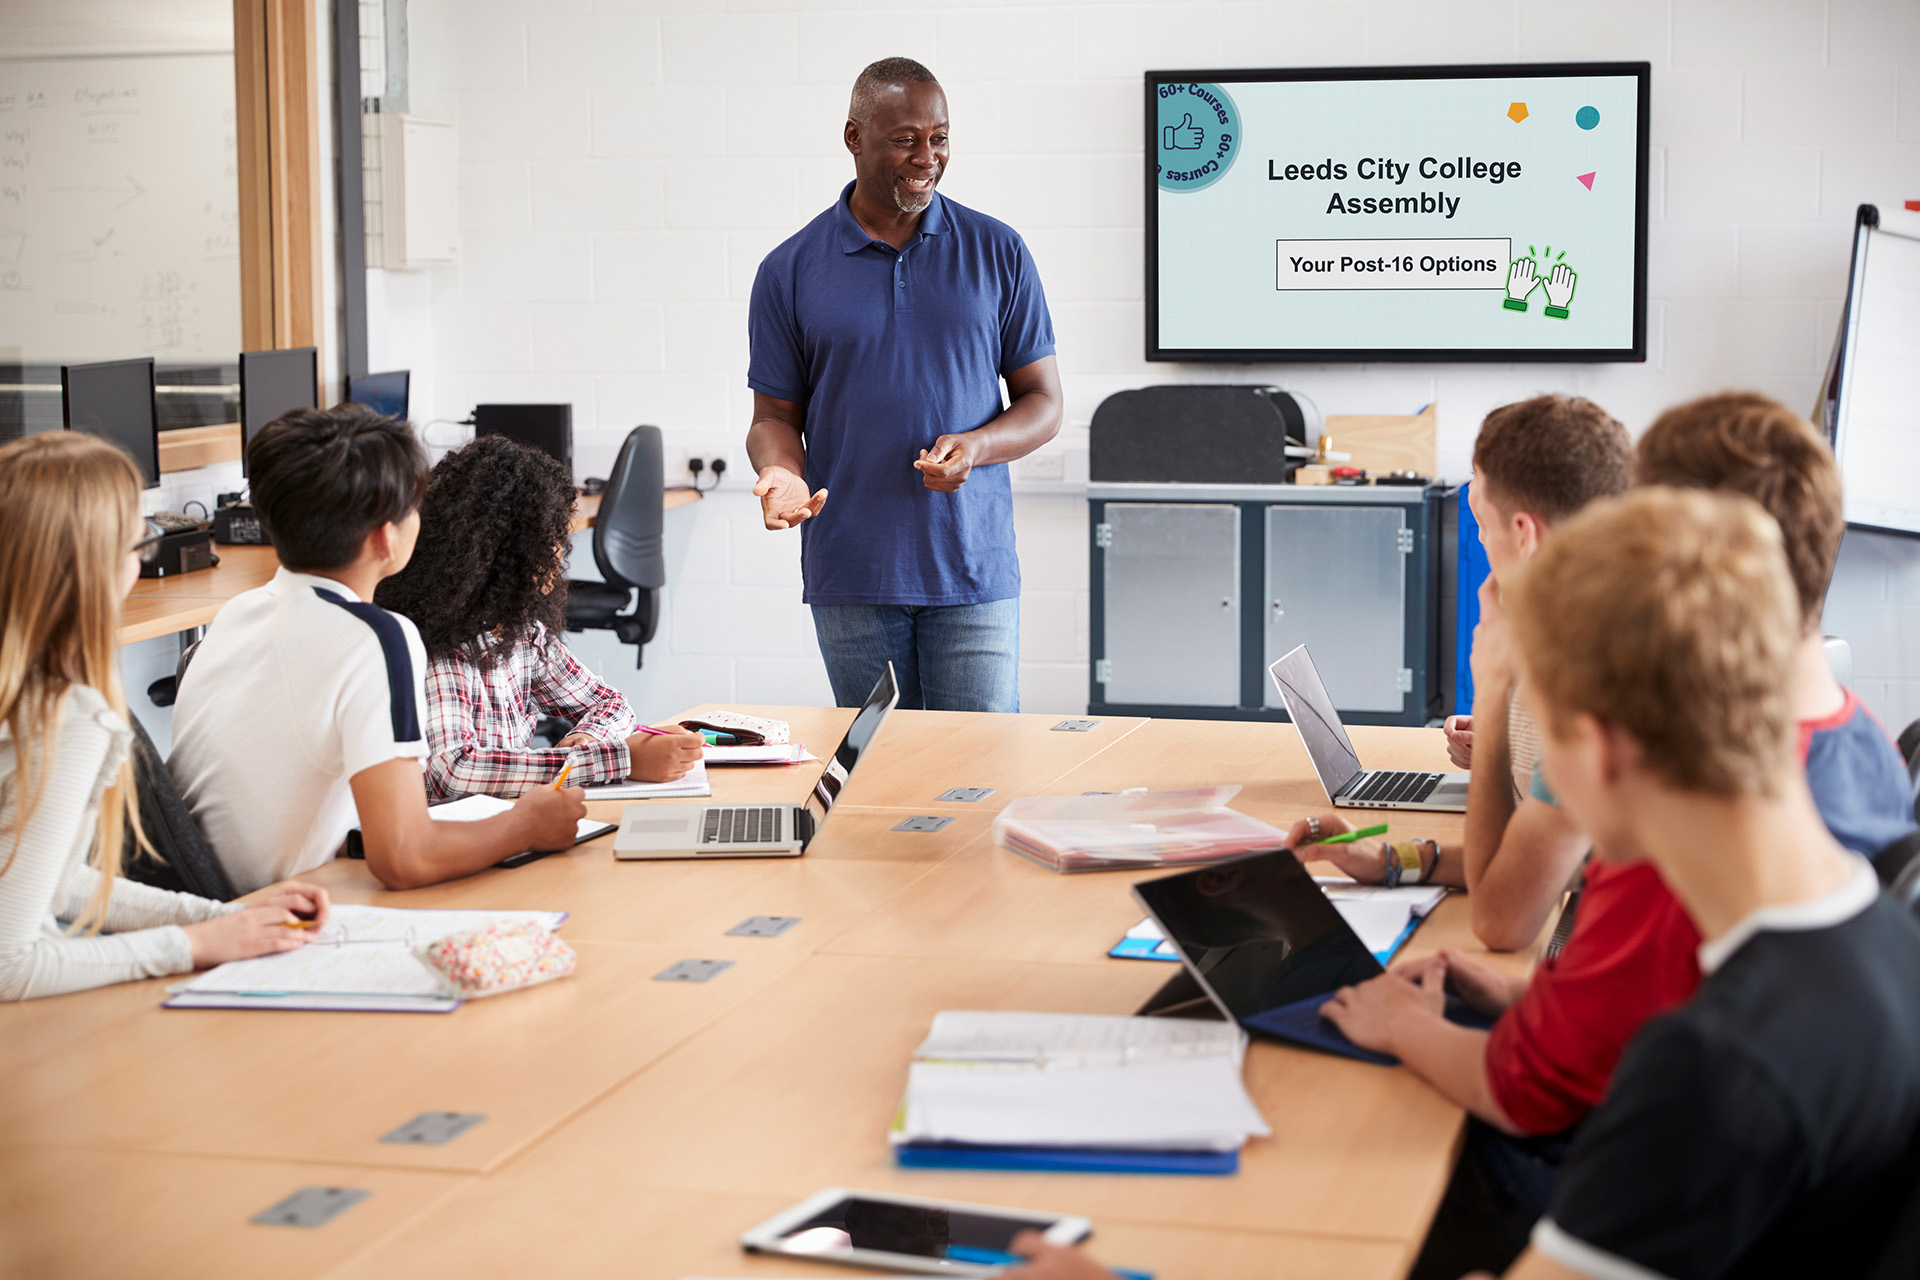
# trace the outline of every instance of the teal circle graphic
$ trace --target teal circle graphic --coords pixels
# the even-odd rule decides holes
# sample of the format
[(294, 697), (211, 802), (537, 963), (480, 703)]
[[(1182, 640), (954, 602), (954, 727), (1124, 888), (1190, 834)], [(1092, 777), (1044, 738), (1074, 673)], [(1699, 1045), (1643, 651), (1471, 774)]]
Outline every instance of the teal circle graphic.
[(1600, 114), (1596, 107), (1589, 105), (1581, 107), (1576, 113), (1575, 118), (1576, 125), (1584, 130), (1591, 130), (1597, 127), (1600, 120)]
[(1158, 84), (1157, 143), (1157, 178), (1159, 189), (1171, 192), (1198, 191), (1215, 183), (1230, 169), (1242, 145), (1238, 108), (1220, 85), (1194, 82)]

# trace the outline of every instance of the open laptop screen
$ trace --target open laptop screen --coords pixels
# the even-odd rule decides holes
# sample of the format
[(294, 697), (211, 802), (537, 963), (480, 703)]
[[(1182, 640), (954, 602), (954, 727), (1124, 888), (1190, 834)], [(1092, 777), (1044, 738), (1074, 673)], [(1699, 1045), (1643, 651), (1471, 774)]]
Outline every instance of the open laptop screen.
[(1303, 741), (1312, 765), (1330, 798), (1337, 798), (1363, 769), (1304, 644), (1299, 645), (1272, 664), (1268, 670)]
[(1219, 1006), (1237, 1021), (1376, 977), (1383, 969), (1292, 853), (1282, 848), (1136, 885), (1133, 890)]
[(890, 661), (841, 741), (827, 761), (824, 769), (804, 805), (814, 821), (812, 828), (816, 831), (868, 749), (883, 720), (898, 701), (897, 681)]

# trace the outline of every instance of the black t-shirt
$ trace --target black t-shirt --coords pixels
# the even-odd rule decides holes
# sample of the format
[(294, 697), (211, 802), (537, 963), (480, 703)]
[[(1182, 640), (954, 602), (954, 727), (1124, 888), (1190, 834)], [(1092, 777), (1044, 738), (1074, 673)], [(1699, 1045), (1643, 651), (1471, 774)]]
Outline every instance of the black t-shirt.
[(1648, 1023), (1624, 1052), (1608, 1095), (1586, 1121), (1567, 1158), (1548, 1218), (1535, 1230), (1534, 1245), (1562, 1264), (1595, 1277), (1857, 1276), (1881, 1250), (1900, 1208), (1916, 1193), (1915, 1136), (1920, 1133), (1920, 923), (1878, 891), (1864, 862), (1860, 877), (1824, 900), (1778, 911), (1712, 971), (1688, 1005)]

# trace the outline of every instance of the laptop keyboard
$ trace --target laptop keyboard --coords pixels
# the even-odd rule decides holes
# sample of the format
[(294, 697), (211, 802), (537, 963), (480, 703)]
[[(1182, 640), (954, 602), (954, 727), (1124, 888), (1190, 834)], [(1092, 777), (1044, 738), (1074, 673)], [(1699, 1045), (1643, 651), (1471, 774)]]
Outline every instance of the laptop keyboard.
[(710, 808), (706, 814), (700, 842), (704, 844), (730, 844), (771, 842), (781, 839), (780, 807), (749, 807)]
[(1372, 773), (1361, 787), (1344, 798), (1350, 803), (1369, 804), (1413, 803), (1425, 800), (1441, 783), (1443, 774), (1412, 771), (1377, 771)]

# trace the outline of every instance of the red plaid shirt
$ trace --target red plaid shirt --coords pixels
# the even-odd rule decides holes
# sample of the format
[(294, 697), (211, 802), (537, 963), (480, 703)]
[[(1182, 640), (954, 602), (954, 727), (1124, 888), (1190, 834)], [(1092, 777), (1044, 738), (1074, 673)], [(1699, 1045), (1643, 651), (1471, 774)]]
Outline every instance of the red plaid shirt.
[[(548, 785), (570, 764), (569, 785), (608, 783), (625, 779), (631, 766), (626, 738), (637, 730), (637, 720), (622, 694), (585, 671), (557, 636), (539, 645), (540, 634), (520, 644), (486, 673), (462, 657), (433, 659), (426, 677), (428, 752), (425, 774), (431, 802), (469, 794), (487, 794), (511, 798), (539, 785)], [(573, 723), (574, 731), (594, 736), (596, 743), (565, 749), (542, 749), (529, 746), (539, 718), (552, 715)]]

